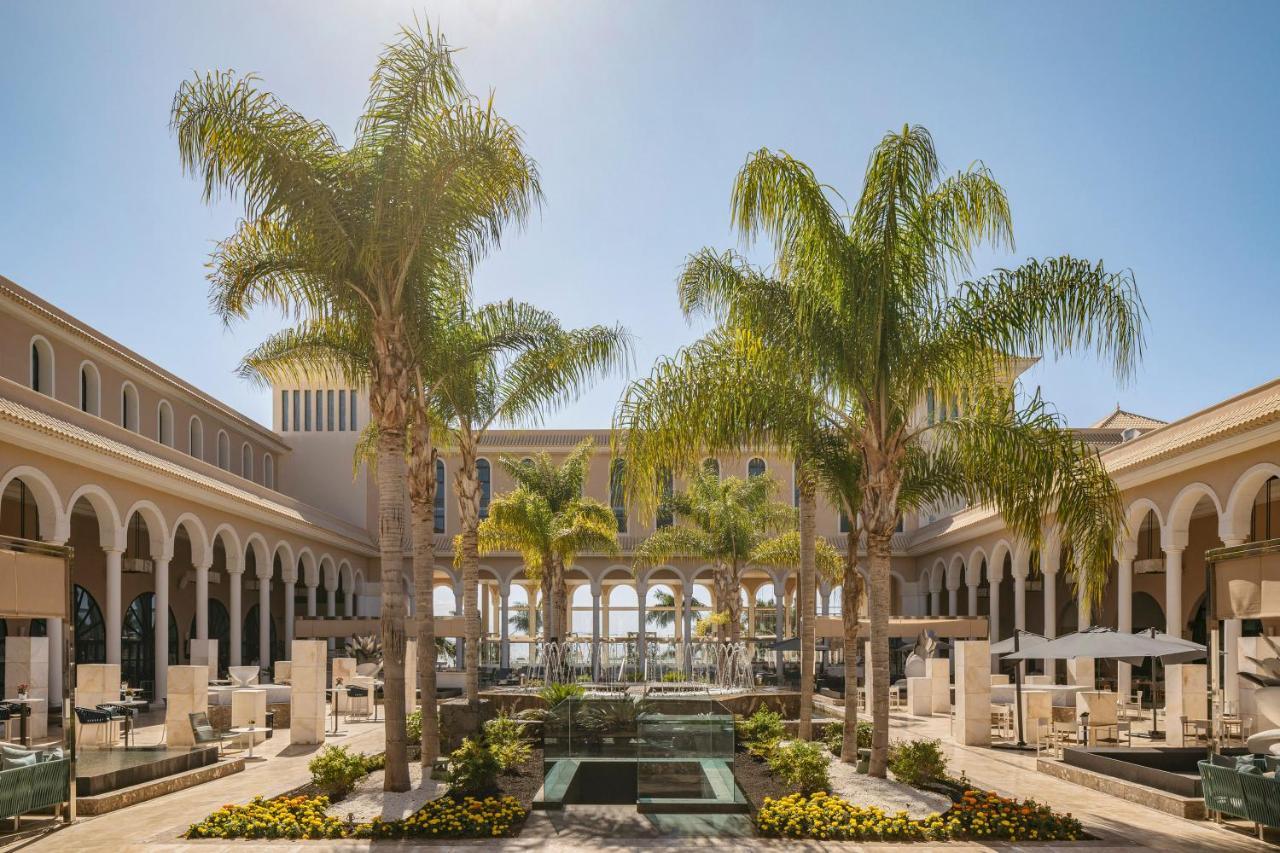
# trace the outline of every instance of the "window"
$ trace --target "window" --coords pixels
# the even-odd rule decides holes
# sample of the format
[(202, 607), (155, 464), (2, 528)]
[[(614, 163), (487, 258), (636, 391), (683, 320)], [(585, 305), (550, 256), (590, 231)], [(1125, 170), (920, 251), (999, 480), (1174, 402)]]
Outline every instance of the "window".
[(76, 663), (102, 663), (106, 661), (105, 624), (99, 607), (91, 594), (79, 585), (74, 585), (75, 641)]
[(615, 517), (618, 533), (627, 533), (627, 517), (624, 496), (625, 462), (621, 459), (613, 459), (610, 466), (610, 505)]
[(139, 431), (139, 413), (138, 394), (136, 389), (130, 382), (124, 382), (121, 393), (121, 424), (124, 428), (135, 432)]
[(763, 475), (766, 471), (766, 464), (764, 460), (758, 457), (750, 459), (747, 468), (748, 477), (752, 478)]
[(280, 421), (282, 432), (287, 432), (289, 428), (289, 419), (288, 415), (289, 401), (289, 390), (281, 390), (281, 397)]
[(157, 440), (167, 446), (174, 447), (173, 424), (173, 412), (167, 401), (161, 400), (157, 408)]
[(935, 422), (936, 416), (936, 405), (935, 392), (931, 387), (926, 390), (926, 413), (927, 423), (932, 426)]
[(357, 430), (357, 398), (355, 389), (349, 390), (350, 410), (349, 428), (352, 432)]
[(338, 431), (345, 431), (346, 427), (346, 390), (338, 390)]
[(265, 487), (275, 489), (274, 464), (274, 457), (269, 453), (264, 453), (263, 460), (263, 478), (262, 482)]
[(219, 430), (217, 441), (217, 463), (218, 467), (230, 471), (230, 454), (229, 437), (225, 431)]
[(842, 508), (839, 512), (839, 533), (850, 533), (850, 520), (845, 511)]
[(674, 489), (673, 475), (670, 469), (664, 469), (658, 476), (659, 499), (660, 503), (656, 518), (656, 528), (670, 527), (673, 522), (673, 512), (670, 505)]
[(197, 416), (193, 416), (189, 422), (189, 442), (188, 451), (191, 456), (203, 460), (204, 456), (203, 447), (203, 428), (202, 423)]
[(490, 463), (485, 459), (480, 459), (476, 461), (477, 477), (480, 488), (480, 501), (479, 516), (482, 520), (488, 517), (491, 494), (491, 472)]
[(316, 431), (324, 431), (323, 402), (324, 392), (320, 390), (315, 390), (315, 427)]
[(708, 458), (703, 461), (702, 465), (703, 471), (709, 473), (718, 479), (720, 476), (720, 464), (717, 458)]
[(312, 427), (311, 391), (306, 389), (303, 393), (303, 412), (304, 416), (303, 427), (303, 431), (310, 431)]
[(253, 460), (252, 449), (247, 442), (242, 445), (241, 462), (241, 475), (244, 479), (253, 480)]
[(86, 362), (81, 365), (80, 372), (80, 407), (81, 411), (100, 417), (100, 376), (96, 367), (92, 363)]
[(292, 390), (292, 429), (298, 432), (301, 428), (301, 423), (299, 410), (300, 404), (300, 392), (297, 390)]
[(51, 346), (47, 340), (39, 335), (31, 340), (30, 358), (31, 362), (30, 382), (32, 390), (50, 396), (54, 396), (54, 358)]
[(335, 410), (334, 391), (328, 389), (325, 393), (326, 397), (326, 431), (334, 431)]
[(436, 487), (434, 509), (434, 533), (445, 533), (445, 514), (447, 482), (445, 476), (445, 466), (442, 459), (437, 458), (435, 468)]

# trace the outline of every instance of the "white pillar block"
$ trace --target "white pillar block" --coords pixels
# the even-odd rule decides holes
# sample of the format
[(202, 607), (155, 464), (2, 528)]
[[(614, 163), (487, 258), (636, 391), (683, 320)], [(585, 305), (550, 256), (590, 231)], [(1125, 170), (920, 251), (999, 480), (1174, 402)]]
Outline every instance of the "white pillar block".
[(1181, 637), (1183, 625), (1182, 610), (1182, 567), (1183, 549), (1179, 548), (1166, 549), (1166, 598), (1165, 602), (1166, 622), (1166, 633), (1176, 637)]
[(933, 679), (925, 676), (907, 678), (907, 700), (908, 712), (913, 716), (927, 717), (933, 715)]
[(939, 714), (949, 714), (951, 707), (950, 674), (950, 660), (946, 658), (930, 658), (925, 661), (926, 667), (925, 671), (932, 684), (932, 713)]
[(121, 660), (122, 634), (122, 613), (121, 590), (122, 568), (121, 560), (123, 551), (119, 549), (104, 549), (106, 560), (106, 590), (104, 620), (106, 636), (106, 659), (108, 663), (120, 664)]
[(76, 683), (74, 701), (76, 706), (93, 708), (100, 704), (119, 701), (121, 695), (120, 686), (120, 664), (79, 664), (76, 668)]
[(219, 653), (217, 639), (195, 639), (190, 641), (189, 661), (191, 665), (207, 667), (209, 681), (215, 681), (218, 677)]
[(323, 744), (325, 738), (326, 716), (325, 698), (327, 643), (322, 640), (294, 640), (291, 649), (291, 673), (292, 677), (290, 723), (290, 743), (297, 745)]
[(1039, 738), (1041, 721), (1047, 726), (1051, 726), (1052, 720), (1052, 695), (1048, 692), (1024, 692), (1022, 694), (1023, 730), (1025, 743), (1035, 744)]
[(1092, 690), (1096, 683), (1096, 670), (1094, 658), (1077, 658), (1066, 661), (1069, 684), (1086, 686)]
[(208, 711), (208, 666), (184, 666), (176, 665), (165, 667), (168, 692), (165, 697), (166, 742), (168, 746), (193, 746), (195, 742), (189, 715)]
[(954, 645), (956, 682), (955, 691), (955, 721), (953, 736), (958, 744), (988, 746), (991, 740), (991, 689), (990, 644), (987, 640), (956, 641)]
[(48, 637), (12, 637), (7, 638), (4, 651), (5, 663), (4, 698), (16, 696), (19, 685), (27, 684), (27, 693), (32, 698), (49, 700), (49, 675), (50, 645)]
[(266, 739), (267, 690), (260, 688), (239, 688), (232, 691), (231, 724), (233, 728), (253, 726), (264, 730), (253, 736), (255, 744), (260, 743)]
[(1203, 664), (1178, 664), (1165, 667), (1166, 726), (1167, 730), (1166, 743), (1170, 746), (1186, 746), (1183, 735), (1181, 720), (1185, 716), (1188, 720), (1208, 718), (1208, 693), (1207, 666)]

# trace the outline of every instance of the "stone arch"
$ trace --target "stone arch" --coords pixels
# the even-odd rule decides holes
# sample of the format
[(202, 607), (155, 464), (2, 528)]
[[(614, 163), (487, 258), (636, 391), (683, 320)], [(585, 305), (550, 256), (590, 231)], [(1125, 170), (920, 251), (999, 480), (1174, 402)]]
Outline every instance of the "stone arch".
[[(269, 548), (263, 535), (255, 532), (246, 537), (245, 544), (245, 552), (252, 550), (255, 562), (255, 573), (260, 577), (265, 565), (269, 576), (271, 568), (271, 561), (273, 553)], [(247, 567), (247, 560), (241, 567)]]
[(161, 511), (152, 501), (143, 499), (137, 502), (125, 513), (124, 524), (126, 529), (135, 513), (140, 514), (146, 524), (150, 541), (152, 557), (158, 559), (169, 559), (172, 554), (171, 544), (173, 540)]
[(983, 564), (989, 561), (986, 551), (982, 546), (976, 546), (971, 552), (965, 564), (963, 582), (967, 586), (979, 586), (981, 581), (981, 569)]
[(1162, 549), (1167, 550), (1185, 548), (1192, 514), (1200, 500), (1207, 497), (1212, 503), (1220, 523), (1223, 515), (1222, 505), (1215, 491), (1207, 484), (1198, 481), (1189, 484), (1181, 489), (1175, 497), (1168, 512), (1168, 523), (1162, 526)]
[(211, 564), (213, 558), (212, 545), (204, 525), (194, 514), (188, 512), (181, 515), (174, 523), (170, 547), (171, 554), (175, 545), (179, 528), (185, 527), (191, 547), (192, 566), (207, 566)]
[(114, 549), (123, 550), (125, 544), (122, 521), (115, 502), (106, 490), (95, 484), (87, 484), (78, 488), (69, 498), (66, 511), (69, 518), (79, 500), (85, 499), (93, 509), (99, 524), (100, 544), (104, 549)]
[(961, 585), (963, 576), (966, 570), (965, 560), (962, 554), (955, 553), (947, 566), (944, 577), (946, 589), (958, 589)]
[(38, 469), (30, 466), (18, 466), (9, 470), (0, 479), (0, 495), (14, 479), (20, 479), (30, 491), (35, 501), (39, 515), (39, 535), (43, 540), (62, 542), (69, 537), (69, 522), (65, 514), (56, 488), (48, 476)]
[(1233, 485), (1224, 510), (1220, 515), (1219, 536), (1224, 542), (1233, 541), (1247, 541), (1250, 536), (1250, 520), (1257, 493), (1271, 477), (1280, 477), (1280, 466), (1266, 461), (1253, 466), (1242, 473)]
[(267, 573), (263, 574), (262, 566), (258, 567), (259, 577), (269, 578), (274, 576), (274, 561), (276, 556), (280, 557), (282, 575), (292, 567), (296, 565), (297, 560), (292, 547), (287, 541), (283, 539), (277, 542), (271, 553), (271, 558), (267, 565)]
[(937, 593), (941, 592), (945, 584), (945, 578), (948, 568), (946, 561), (940, 557), (935, 563), (930, 573), (928, 590), (932, 593)]
[[(1006, 557), (1010, 558), (1015, 568), (1019, 563), (1019, 557), (1029, 554), (1029, 548), (1020, 543), (1017, 549), (1007, 540), (1002, 538), (993, 545), (987, 562), (988, 566), (995, 564), (1003, 567)], [(974, 569), (975, 572), (981, 572), (981, 565)], [(979, 585), (983, 579), (979, 577), (978, 581)]]
[[(285, 567), (284, 576), (284, 581), (295, 583), (300, 579), (314, 578), (316, 574), (317, 559), (309, 547), (303, 547), (292, 562)], [(301, 565), (301, 571), (298, 570)]]
[(1126, 541), (1136, 543), (1139, 530), (1148, 513), (1154, 512), (1157, 522), (1162, 532), (1166, 527), (1164, 518), (1159, 506), (1153, 501), (1146, 497), (1136, 499), (1125, 509)]
[[(350, 563), (344, 560), (339, 564), (338, 571), (338, 582), (339, 588), (354, 594), (355, 590), (354, 583), (354, 573)], [(402, 573), (402, 577), (408, 578), (408, 574)]]
[(214, 545), (221, 537), (223, 544), (223, 550), (226, 562), (226, 568), (229, 573), (238, 573), (243, 571), (244, 549), (238, 534), (229, 523), (223, 523), (216, 528), (210, 538), (211, 553)]
[(338, 580), (337, 567), (335, 562), (330, 555), (326, 554), (320, 560), (318, 565), (315, 585), (319, 586), (322, 583), (326, 591), (331, 589), (336, 591), (338, 587)]

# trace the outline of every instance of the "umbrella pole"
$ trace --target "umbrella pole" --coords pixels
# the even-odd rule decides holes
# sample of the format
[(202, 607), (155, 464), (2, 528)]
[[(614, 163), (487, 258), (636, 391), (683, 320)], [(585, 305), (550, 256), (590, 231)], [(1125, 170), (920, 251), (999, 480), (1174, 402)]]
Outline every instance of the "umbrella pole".
[[(1017, 744), (1019, 748), (1025, 748), (1026, 744), (1024, 739), (1023, 714), (1021, 699), (1022, 692), (1021, 661), (1018, 661), (1015, 667), (1014, 677), (1015, 681), (1015, 708), (1018, 737)], [(1019, 635), (1020, 629), (1015, 628), (1013, 637), (1015, 654), (1020, 650)]]

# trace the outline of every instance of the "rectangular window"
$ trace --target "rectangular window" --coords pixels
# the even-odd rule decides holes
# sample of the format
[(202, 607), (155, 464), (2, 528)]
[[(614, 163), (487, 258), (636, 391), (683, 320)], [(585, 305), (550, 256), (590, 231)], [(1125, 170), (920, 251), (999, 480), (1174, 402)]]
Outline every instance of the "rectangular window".
[(346, 427), (346, 390), (338, 390), (338, 431), (345, 431)]
[(304, 425), (304, 431), (311, 431), (312, 427), (311, 390), (304, 390), (303, 395)]
[(324, 431), (323, 406), (323, 392), (319, 390), (315, 390), (315, 423), (316, 431)]
[(281, 390), (281, 432), (288, 432), (288, 415), (289, 395), (287, 390)]
[(294, 432), (301, 430), (300, 411), (300, 392), (297, 390), (292, 390), (292, 423)]
[(335, 415), (334, 406), (334, 390), (326, 390), (326, 431), (334, 431), (334, 419)]
[(927, 423), (932, 426), (935, 422), (936, 416), (936, 402), (934, 390), (930, 387), (926, 392)]
[(357, 430), (357, 399), (356, 392), (353, 388), (349, 393), (350, 401), (350, 413), (349, 428), (352, 432)]

